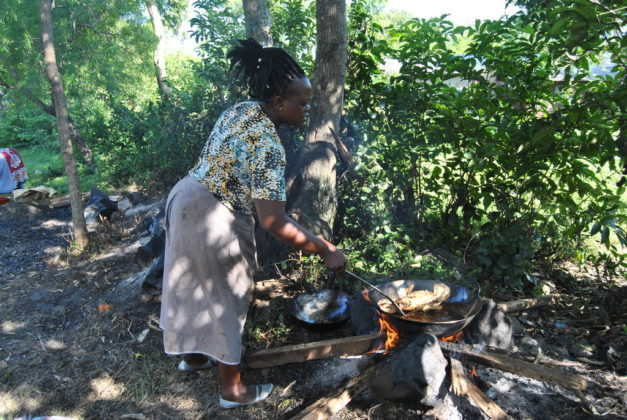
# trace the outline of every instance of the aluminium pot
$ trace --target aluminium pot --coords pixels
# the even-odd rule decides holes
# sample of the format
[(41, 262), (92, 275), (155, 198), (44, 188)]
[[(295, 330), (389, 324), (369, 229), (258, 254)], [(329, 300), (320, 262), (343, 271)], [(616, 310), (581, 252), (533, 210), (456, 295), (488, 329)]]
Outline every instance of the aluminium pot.
[(428, 280), (398, 280), (377, 285), (379, 289), (393, 299), (408, 295), (407, 291), (411, 286), (413, 291), (420, 290), (433, 291), (435, 283), (442, 283), (449, 287), (451, 292), (449, 297), (441, 303), (441, 309), (408, 312), (404, 317), (397, 313), (390, 313), (382, 309), (377, 303), (380, 299), (384, 299), (382, 294), (371, 288), (362, 291), (362, 297), (371, 304), (375, 306), (378, 312), (387, 315), (396, 328), (403, 333), (428, 333), (440, 337), (450, 336), (460, 331), (470, 323), (481, 309), (482, 303), (479, 287), (472, 289), (468, 287), (451, 283)]
[(347, 294), (341, 291), (337, 290), (324, 289), (314, 293), (308, 294), (301, 294), (292, 299), (287, 301), (287, 305), (288, 313), (298, 321), (302, 325), (315, 330), (330, 330), (341, 326), (348, 321), (350, 315), (349, 308), (349, 298)]

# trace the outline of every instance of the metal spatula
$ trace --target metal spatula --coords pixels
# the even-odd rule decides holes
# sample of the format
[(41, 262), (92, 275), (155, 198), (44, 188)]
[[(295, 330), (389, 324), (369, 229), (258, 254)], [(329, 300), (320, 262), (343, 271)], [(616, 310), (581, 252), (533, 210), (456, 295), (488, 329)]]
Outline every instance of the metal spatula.
[(344, 272), (357, 279), (378, 292), (391, 302), (393, 305), (399, 312), (402, 316), (405, 316), (405, 312), (397, 305), (395, 301), (386, 294), (380, 289), (364, 279), (360, 277), (348, 270), (344, 270)]

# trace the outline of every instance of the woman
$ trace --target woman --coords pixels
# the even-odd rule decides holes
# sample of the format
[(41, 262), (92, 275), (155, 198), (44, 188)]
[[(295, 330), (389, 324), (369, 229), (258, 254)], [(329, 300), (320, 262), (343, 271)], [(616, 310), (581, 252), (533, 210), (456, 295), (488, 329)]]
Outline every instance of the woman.
[(194, 370), (210, 367), (217, 359), (221, 382), (220, 406), (227, 409), (266, 399), (272, 390), (272, 384), (248, 386), (241, 382), (240, 365), (242, 349), (241, 338), (253, 287), (252, 273), (256, 266), (253, 213), (256, 213), (261, 226), (272, 235), (292, 247), (321, 255), (327, 268), (340, 271), (346, 266), (346, 258), (333, 244), (312, 234), (285, 214), (286, 193), (284, 176), (285, 154), (276, 130), (282, 124), (300, 126), (307, 120), (312, 94), (311, 84), (298, 64), (281, 48), (262, 48), (255, 40), (242, 41), (228, 53), (232, 70), (246, 81), (252, 101), (239, 103), (225, 111), (218, 119), (195, 167), (170, 192), (166, 209), (166, 241), (161, 326), (164, 331), (164, 345), (167, 355), (184, 355), (179, 370)]

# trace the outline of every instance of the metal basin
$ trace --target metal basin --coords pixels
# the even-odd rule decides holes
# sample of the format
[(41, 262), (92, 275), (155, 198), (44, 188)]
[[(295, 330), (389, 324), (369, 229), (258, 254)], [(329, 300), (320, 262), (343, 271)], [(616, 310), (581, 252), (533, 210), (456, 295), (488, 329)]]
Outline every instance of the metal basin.
[(349, 298), (343, 291), (325, 289), (315, 293), (309, 294), (302, 294), (288, 301), (287, 306), (289, 314), (306, 326), (315, 329), (329, 329), (340, 326), (349, 319)]

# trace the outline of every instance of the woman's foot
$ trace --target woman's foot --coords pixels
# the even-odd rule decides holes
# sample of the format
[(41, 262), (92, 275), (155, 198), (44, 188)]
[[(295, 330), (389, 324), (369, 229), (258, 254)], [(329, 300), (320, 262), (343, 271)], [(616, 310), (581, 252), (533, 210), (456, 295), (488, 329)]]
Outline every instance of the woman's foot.
[(253, 404), (265, 400), (271, 393), (274, 386), (271, 384), (264, 384), (252, 386), (246, 386), (240, 384), (237, 389), (223, 390), (220, 399), (220, 408), (233, 408), (241, 406)]
[(273, 384), (267, 384), (251, 386), (242, 385), (240, 368), (239, 364), (235, 365), (228, 365), (220, 362), (219, 366), (221, 385), (220, 408), (233, 408), (258, 402), (267, 398), (273, 390)]

